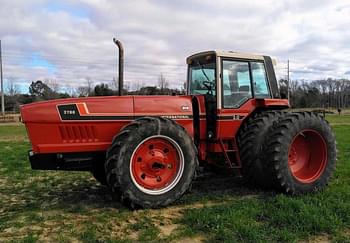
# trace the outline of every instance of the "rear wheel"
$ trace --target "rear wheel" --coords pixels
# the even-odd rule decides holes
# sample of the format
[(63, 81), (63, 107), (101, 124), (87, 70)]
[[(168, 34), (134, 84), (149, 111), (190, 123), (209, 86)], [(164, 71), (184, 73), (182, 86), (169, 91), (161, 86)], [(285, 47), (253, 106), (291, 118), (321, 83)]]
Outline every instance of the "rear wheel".
[(164, 206), (169, 204), (181, 197), (190, 186), (198, 163), (196, 155), (196, 150), (191, 138), (183, 128), (172, 120), (160, 118), (146, 118), (139, 119), (125, 127), (116, 138), (107, 154), (106, 168), (107, 176), (107, 181), (109, 186), (120, 191), (123, 201), (143, 207), (150, 208)]
[(336, 162), (336, 147), (335, 138), (328, 123), (321, 117), (313, 113), (304, 112), (298, 113), (290, 113), (283, 118), (276, 124), (272, 128), (268, 138), (268, 143), (264, 146), (266, 164), (267, 168), (270, 172), (275, 186), (290, 194), (300, 194), (320, 190), (326, 186), (335, 168)]
[(263, 111), (255, 114), (246, 121), (241, 128), (238, 137), (238, 141), (240, 156), (242, 163), (242, 172), (246, 182), (250, 185), (256, 187), (268, 188), (271, 187), (271, 177), (268, 173), (263, 166), (264, 160), (261, 159), (262, 153), (262, 146), (266, 143), (266, 139), (269, 128), (273, 125), (273, 123), (279, 119), (283, 113), (282, 111)]

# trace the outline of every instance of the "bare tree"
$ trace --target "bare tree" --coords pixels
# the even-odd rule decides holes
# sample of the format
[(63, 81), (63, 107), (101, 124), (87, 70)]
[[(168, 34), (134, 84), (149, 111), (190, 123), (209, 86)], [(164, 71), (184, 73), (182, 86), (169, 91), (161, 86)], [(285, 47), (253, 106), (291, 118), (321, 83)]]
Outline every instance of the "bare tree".
[(93, 95), (93, 80), (92, 82), (91, 78), (87, 77), (86, 80), (88, 95), (89, 97), (92, 93)]
[(85, 97), (89, 96), (89, 94), (88, 87), (84, 86), (79, 86), (76, 90), (76, 92), (77, 96), (81, 97)]
[(72, 97), (76, 97), (78, 96), (77, 93), (77, 89), (71, 86), (72, 85), (67, 85), (64, 90), (68, 95)]
[(78, 95), (80, 97), (87, 97), (93, 95), (93, 84), (92, 80), (88, 77), (84, 80), (86, 80), (86, 84), (82, 86), (79, 86), (76, 90), (76, 95)]
[(15, 79), (11, 77), (7, 81), (7, 86), (5, 92), (10, 96), (15, 96), (19, 94), (20, 93), (19, 91), (19, 87), (16, 83), (15, 85)]
[(50, 79), (45, 79), (44, 82), (47, 86), (51, 88), (51, 90), (55, 93), (59, 93), (60, 89), (60, 86), (57, 80), (53, 79), (49, 80)]
[(132, 90), (137, 91), (139, 91), (143, 86), (144, 88), (145, 84), (140, 82), (141, 81), (135, 81), (137, 82), (133, 82), (132, 86)]
[(109, 88), (111, 88), (113, 90), (118, 90), (118, 81), (114, 76), (112, 79), (108, 84)]
[(123, 93), (126, 94), (127, 94), (130, 89), (130, 85), (131, 86), (129, 82), (124, 82)]
[(348, 81), (349, 80), (341, 79), (340, 82), (340, 94), (339, 92), (340, 106), (341, 108), (345, 108), (345, 102), (346, 92), (346, 88), (348, 84), (347, 85)]
[(162, 93), (163, 90), (168, 88), (169, 86), (169, 84), (164, 75), (161, 73), (158, 79), (158, 85)]

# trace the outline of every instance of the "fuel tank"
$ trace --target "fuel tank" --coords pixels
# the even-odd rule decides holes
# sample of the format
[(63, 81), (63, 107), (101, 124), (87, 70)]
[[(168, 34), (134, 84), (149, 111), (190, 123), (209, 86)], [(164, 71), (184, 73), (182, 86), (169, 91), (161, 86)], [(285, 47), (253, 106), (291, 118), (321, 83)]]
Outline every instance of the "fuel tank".
[(20, 109), (22, 120), (26, 127), (29, 139), (32, 145), (32, 149), (34, 153), (59, 153), (80, 152), (103, 151), (107, 150), (111, 143), (114, 136), (117, 135), (121, 128), (127, 124), (138, 118), (147, 116), (156, 117), (164, 117), (174, 120), (184, 127), (191, 136), (193, 136), (193, 119), (192, 102), (190, 96), (110, 96), (106, 97), (94, 97), (62, 99), (39, 102), (23, 105)]

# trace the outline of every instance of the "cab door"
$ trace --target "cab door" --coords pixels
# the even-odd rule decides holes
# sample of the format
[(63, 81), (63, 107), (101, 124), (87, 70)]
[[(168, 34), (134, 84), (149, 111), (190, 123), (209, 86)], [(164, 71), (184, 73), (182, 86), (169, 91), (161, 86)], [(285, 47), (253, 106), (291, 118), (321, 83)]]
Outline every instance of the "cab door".
[(217, 111), (218, 116), (217, 117), (217, 134), (218, 138), (227, 138), (235, 136), (244, 118), (255, 109), (255, 99), (271, 98), (271, 94), (267, 79), (264, 61), (256, 60), (230, 59), (222, 58), (221, 61), (220, 79), (221, 89), (220, 95), (218, 95), (218, 104), (221, 104)]

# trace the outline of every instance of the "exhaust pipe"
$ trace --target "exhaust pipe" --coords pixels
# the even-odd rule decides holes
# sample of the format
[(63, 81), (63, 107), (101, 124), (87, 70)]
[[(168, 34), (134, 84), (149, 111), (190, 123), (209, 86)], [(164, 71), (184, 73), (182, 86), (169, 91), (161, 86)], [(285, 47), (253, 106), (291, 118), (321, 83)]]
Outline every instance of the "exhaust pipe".
[(121, 96), (123, 95), (123, 82), (124, 64), (124, 50), (123, 46), (121, 42), (115, 38), (113, 38), (113, 42), (118, 46), (119, 52), (118, 69), (118, 95)]

